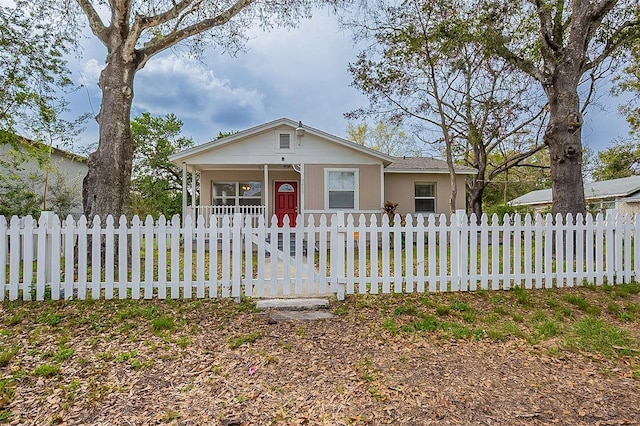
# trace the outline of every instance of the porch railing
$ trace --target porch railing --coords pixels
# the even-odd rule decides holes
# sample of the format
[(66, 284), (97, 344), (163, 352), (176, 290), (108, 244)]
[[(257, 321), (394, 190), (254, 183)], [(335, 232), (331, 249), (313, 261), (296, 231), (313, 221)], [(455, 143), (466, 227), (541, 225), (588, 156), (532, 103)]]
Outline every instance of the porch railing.
[(189, 212), (195, 221), (201, 214), (204, 217), (206, 226), (209, 226), (211, 216), (216, 218), (218, 226), (222, 226), (222, 221), (225, 216), (232, 216), (237, 213), (251, 217), (253, 226), (257, 226), (259, 217), (263, 216), (266, 220), (266, 207), (262, 205), (249, 205), (245, 206), (241, 205), (207, 205), (201, 206), (189, 207)]

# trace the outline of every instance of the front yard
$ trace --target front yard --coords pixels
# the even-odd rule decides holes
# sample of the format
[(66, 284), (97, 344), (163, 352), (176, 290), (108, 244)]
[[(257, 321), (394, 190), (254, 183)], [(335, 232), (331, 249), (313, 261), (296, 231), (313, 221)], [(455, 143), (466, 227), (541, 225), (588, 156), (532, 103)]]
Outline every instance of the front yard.
[(431, 294), (349, 296), (344, 303), (331, 302), (335, 319), (315, 322), (272, 322), (268, 314), (255, 312), (252, 300), (237, 304), (227, 300), (18, 302), (0, 304), (0, 420), (14, 424), (179, 424), (183, 425), (358, 424), (485, 424), (524, 425), (569, 424), (574, 425), (637, 424), (640, 414), (640, 284), (551, 290)]

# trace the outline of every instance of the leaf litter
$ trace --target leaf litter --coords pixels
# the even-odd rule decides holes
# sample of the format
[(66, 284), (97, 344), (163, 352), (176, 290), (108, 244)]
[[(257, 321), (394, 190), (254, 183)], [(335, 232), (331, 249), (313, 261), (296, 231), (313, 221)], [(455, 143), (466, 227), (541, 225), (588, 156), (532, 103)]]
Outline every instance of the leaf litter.
[[(485, 425), (634, 425), (640, 418), (640, 385), (637, 354), (611, 358), (564, 348), (554, 338), (533, 343), (515, 335), (504, 338), (444, 337), (441, 332), (391, 333), (382, 323), (408, 300), (397, 297), (377, 296), (371, 299), (353, 298), (345, 302), (347, 313), (330, 319), (303, 323), (290, 321), (268, 322), (268, 316), (232, 302), (190, 301), (91, 302), (45, 304), (27, 303), (2, 306), (1, 348), (20, 347), (2, 369), (1, 418), (8, 424), (121, 425), (386, 425), (474, 424)], [(129, 305), (142, 309), (153, 306), (157, 315), (173, 317), (176, 328), (154, 332), (151, 320), (143, 315), (124, 318), (117, 313)], [(60, 374), (42, 377), (32, 373), (41, 364), (60, 365)], [(53, 326), (36, 321), (46, 312), (55, 311), (63, 320)], [(61, 347), (74, 349), (73, 355), (59, 361), (54, 358)], [(623, 326), (635, 336), (639, 335), (638, 320)], [(488, 309), (472, 295), (477, 312)], [(16, 324), (15, 315), (23, 315)]]

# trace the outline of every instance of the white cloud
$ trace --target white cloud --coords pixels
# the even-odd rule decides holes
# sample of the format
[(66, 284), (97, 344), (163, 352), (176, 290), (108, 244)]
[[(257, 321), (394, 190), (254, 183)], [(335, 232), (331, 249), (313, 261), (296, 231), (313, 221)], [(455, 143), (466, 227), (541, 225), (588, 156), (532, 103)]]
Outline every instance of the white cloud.
[(80, 71), (81, 79), (82, 80), (77, 83), (87, 85), (95, 85), (98, 83), (101, 72), (105, 65), (100, 63), (97, 59), (90, 59), (84, 63)]
[(186, 122), (190, 120), (208, 128), (211, 133), (227, 128), (226, 123), (243, 122), (248, 118), (260, 116), (264, 113), (263, 94), (256, 87), (245, 87), (251, 82), (239, 80), (234, 84), (229, 78), (219, 78), (213, 71), (205, 69), (201, 63), (191, 59), (173, 54), (167, 54), (150, 61), (144, 69), (137, 74), (135, 84), (134, 111), (145, 111), (157, 115), (172, 113)]
[[(170, 50), (150, 60), (136, 76), (132, 116), (147, 112), (157, 115), (173, 113), (184, 122), (183, 132), (199, 143), (209, 139), (221, 131), (239, 130), (280, 117), (288, 117), (338, 135), (345, 135), (346, 123), (342, 113), (363, 105), (366, 99), (351, 87), (347, 65), (357, 54), (349, 35), (338, 28), (335, 17), (323, 10), (316, 12), (313, 18), (302, 20), (298, 29), (275, 29), (265, 33), (260, 28), (251, 29), (246, 52), (233, 57), (211, 48), (200, 62)], [(74, 108), (97, 112), (101, 95), (97, 84), (106, 53), (103, 46), (91, 35), (85, 41), (84, 60), (70, 61), (78, 83), (88, 88), (74, 98)]]

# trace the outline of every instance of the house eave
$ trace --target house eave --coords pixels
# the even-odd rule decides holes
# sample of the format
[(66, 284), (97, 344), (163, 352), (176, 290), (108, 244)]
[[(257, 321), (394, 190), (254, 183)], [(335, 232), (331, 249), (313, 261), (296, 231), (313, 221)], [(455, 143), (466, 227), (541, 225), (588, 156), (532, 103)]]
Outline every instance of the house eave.
[(552, 201), (551, 200), (547, 200), (545, 201), (524, 202), (519, 202), (509, 201), (507, 204), (511, 206), (529, 206), (548, 205), (552, 203)]
[[(625, 201), (623, 198), (627, 196), (623, 194), (617, 195), (612, 195), (606, 194), (608, 195), (593, 196), (589, 197), (585, 197), (585, 201), (596, 201), (601, 200), (612, 201), (617, 200), (621, 201)], [(553, 200), (536, 200), (538, 201), (524, 202), (512, 202), (514, 201), (509, 202), (509, 205), (518, 206), (529, 205), (527, 206), (540, 205), (551, 204)]]
[[(437, 169), (385, 169), (384, 173), (409, 174), (449, 174), (449, 170)], [(474, 170), (456, 170), (455, 173), (457, 175), (473, 175), (478, 172)]]
[(622, 193), (610, 194), (605, 194), (589, 196), (585, 196), (585, 199), (590, 200), (594, 200), (610, 198), (618, 198), (627, 197), (631, 195), (637, 193), (640, 188)]

